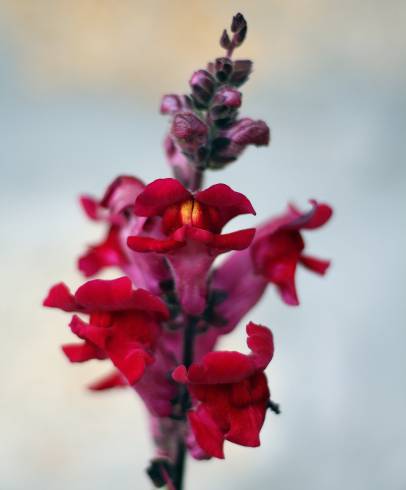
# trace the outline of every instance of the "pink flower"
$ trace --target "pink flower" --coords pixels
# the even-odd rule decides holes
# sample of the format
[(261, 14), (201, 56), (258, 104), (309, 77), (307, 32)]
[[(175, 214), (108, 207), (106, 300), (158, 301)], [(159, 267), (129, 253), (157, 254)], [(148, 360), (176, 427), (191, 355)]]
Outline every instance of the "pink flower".
[(219, 458), (224, 458), (223, 445), (225, 440), (245, 446), (255, 447), (260, 444), (259, 436), (265, 417), (270, 395), (264, 370), (272, 359), (274, 350), (273, 340), (271, 331), (265, 327), (250, 322), (246, 328), (248, 337), (247, 344), (253, 354), (247, 355), (232, 351), (209, 352), (202, 360), (200, 364), (192, 364), (187, 370), (185, 366), (179, 366), (173, 373), (173, 377), (176, 381), (187, 384), (194, 404), (193, 409), (188, 414), (189, 421), (199, 446), (209, 455)]
[(127, 238), (129, 234), (134, 233), (143, 234), (147, 228), (149, 234), (153, 232), (154, 226), (153, 220), (147, 220), (143, 218), (137, 218), (133, 213), (133, 207), (136, 198), (146, 186), (139, 179), (129, 176), (120, 176), (110, 184), (101, 200), (86, 196), (81, 196), (81, 204), (88, 217), (94, 221), (105, 222), (108, 226), (106, 235), (100, 243), (90, 246), (85, 253), (78, 260), (78, 269), (87, 277), (93, 276), (106, 267), (113, 266), (118, 267), (131, 278), (135, 285), (149, 290), (155, 294), (159, 294), (160, 290), (159, 282), (169, 278), (169, 271), (162, 258), (152, 254), (148, 256), (131, 251), (127, 246)]
[(332, 214), (332, 208), (326, 204), (320, 204), (312, 199), (312, 209), (304, 213), (291, 205), (284, 214), (271, 220), (258, 229), (256, 238), (250, 249), (255, 272), (262, 275), (267, 281), (276, 285), (283, 299), (287, 304), (294, 305), (299, 304), (295, 283), (295, 274), (298, 263), (316, 273), (323, 275), (330, 265), (330, 261), (319, 259), (303, 253), (305, 246), (301, 231), (316, 229), (324, 225), (330, 218)]
[(190, 193), (176, 179), (158, 179), (147, 186), (137, 199), (135, 205), (135, 215), (149, 217), (160, 217), (162, 237), (158, 239), (141, 236), (130, 236), (127, 241), (130, 248), (138, 252), (156, 252), (165, 254), (171, 266), (181, 304), (185, 312), (196, 315), (203, 311), (206, 303), (207, 275), (210, 267), (217, 255), (230, 250), (240, 250), (246, 248), (251, 242), (255, 233), (254, 228), (221, 235), (221, 230), (226, 223), (237, 215), (255, 212), (250, 202), (246, 197), (223, 184), (218, 184), (195, 194)]

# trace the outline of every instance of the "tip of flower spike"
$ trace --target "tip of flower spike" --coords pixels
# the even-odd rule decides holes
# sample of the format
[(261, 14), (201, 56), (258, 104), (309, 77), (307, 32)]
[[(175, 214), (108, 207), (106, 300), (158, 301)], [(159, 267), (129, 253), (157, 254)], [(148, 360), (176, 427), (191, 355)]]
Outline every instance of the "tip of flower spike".
[(220, 38), (220, 46), (227, 50), (227, 56), (231, 57), (233, 52), (235, 48), (240, 46), (244, 41), (246, 37), (248, 27), (247, 22), (245, 18), (241, 13), (237, 13), (233, 18), (231, 24), (230, 29), (234, 36), (230, 37), (226, 29), (224, 29)]

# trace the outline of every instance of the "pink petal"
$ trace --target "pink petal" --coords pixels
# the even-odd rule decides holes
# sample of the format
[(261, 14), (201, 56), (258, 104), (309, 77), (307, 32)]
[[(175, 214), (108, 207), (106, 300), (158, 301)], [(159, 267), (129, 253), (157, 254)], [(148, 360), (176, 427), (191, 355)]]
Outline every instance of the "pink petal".
[(101, 219), (100, 206), (99, 201), (92, 197), (91, 196), (83, 195), (84, 196), (80, 196), (80, 202), (81, 206), (88, 218), (94, 221), (97, 221)]
[(135, 200), (145, 187), (144, 183), (136, 177), (123, 175), (116, 178), (108, 187), (100, 203), (101, 206), (109, 209), (112, 213), (117, 214), (128, 207), (134, 205)]

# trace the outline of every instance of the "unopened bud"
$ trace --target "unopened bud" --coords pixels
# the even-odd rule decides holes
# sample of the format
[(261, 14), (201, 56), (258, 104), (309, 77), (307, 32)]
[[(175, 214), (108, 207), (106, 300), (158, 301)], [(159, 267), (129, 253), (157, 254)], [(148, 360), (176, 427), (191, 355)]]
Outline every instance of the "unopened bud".
[(182, 110), (187, 109), (191, 107), (191, 102), (189, 96), (181, 95), (169, 94), (163, 96), (161, 103), (160, 110), (161, 114), (174, 114)]
[(191, 112), (181, 112), (176, 114), (173, 121), (171, 133), (177, 141), (181, 149), (189, 153), (194, 153), (200, 146), (204, 146), (207, 142), (208, 134), (208, 128), (206, 124)]
[(231, 26), (231, 30), (234, 34), (232, 41), (232, 44), (236, 47), (240, 46), (243, 42), (246, 36), (247, 30), (247, 23), (244, 17), (241, 13), (234, 16), (232, 22)]
[(251, 60), (236, 60), (233, 64), (233, 70), (231, 75), (229, 79), (229, 83), (233, 85), (238, 87), (247, 81), (252, 70), (252, 66), (253, 64)]
[(251, 144), (257, 146), (261, 146), (269, 144), (270, 136), (269, 128), (265, 122), (260, 120), (254, 121), (249, 118), (244, 118), (237, 122), (237, 123), (227, 130), (227, 137), (234, 143), (245, 147), (246, 146)]
[(265, 122), (261, 121), (254, 121), (248, 118), (244, 118), (236, 122), (228, 129), (221, 131), (220, 136), (216, 139), (220, 142), (215, 145), (213, 141), (211, 157), (212, 166), (217, 167), (233, 161), (241, 154), (248, 145), (262, 146), (268, 144), (270, 139), (270, 134), (269, 129)]
[(220, 39), (220, 46), (227, 50), (231, 47), (231, 41), (226, 30), (227, 29), (224, 29)]
[(215, 94), (211, 108), (210, 115), (217, 124), (223, 126), (228, 123), (231, 123), (237, 114), (237, 110), (241, 105), (242, 94), (237, 90), (228, 86), (224, 86)]
[(215, 60), (214, 67), (214, 72), (216, 77), (220, 82), (224, 82), (227, 80), (231, 73), (233, 68), (233, 64), (229, 58), (224, 57), (222, 58), (218, 58)]
[(196, 102), (200, 105), (206, 107), (210, 101), (213, 95), (215, 87), (215, 80), (209, 72), (205, 70), (197, 70), (192, 76), (189, 82), (192, 89), (192, 94)]

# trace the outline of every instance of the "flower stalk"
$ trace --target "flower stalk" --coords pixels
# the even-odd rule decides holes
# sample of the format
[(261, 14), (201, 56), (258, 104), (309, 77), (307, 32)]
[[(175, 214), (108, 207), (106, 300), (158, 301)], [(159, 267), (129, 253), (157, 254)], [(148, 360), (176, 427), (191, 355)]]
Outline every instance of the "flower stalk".
[[(221, 169), (235, 162), (249, 146), (267, 146), (270, 141), (270, 130), (264, 121), (241, 117), (242, 95), (240, 91), (252, 72), (252, 61), (231, 58), (247, 36), (247, 22), (240, 13), (232, 19), (230, 34), (225, 30), (219, 42), (226, 54), (191, 74), (189, 95), (164, 95), (160, 112), (172, 118), (163, 147), (174, 178), (160, 178), (146, 185), (136, 177), (125, 175), (117, 177), (107, 188), (101, 199), (86, 195), (81, 197), (81, 205), (87, 217), (105, 227), (105, 236), (100, 242), (87, 248), (77, 261), (78, 269), (88, 280), (73, 293), (63, 282), (51, 287), (43, 305), (73, 314), (68, 326), (79, 341), (61, 347), (69, 362), (79, 363), (95, 360), (110, 364), (112, 372), (88, 386), (93, 392), (125, 387), (134, 390), (142, 399), (150, 418), (150, 429), (156, 452), (146, 471), (155, 487), (183, 490), (187, 454), (198, 460), (214, 458), (224, 459), (225, 441), (249, 447), (260, 446), (260, 433), (268, 413), (280, 413), (279, 405), (272, 400), (265, 371), (274, 356), (273, 334), (269, 328), (252, 322), (246, 324), (246, 341), (249, 352), (215, 350), (222, 335), (229, 334), (261, 299), (269, 287), (275, 287), (286, 304), (297, 307), (296, 268), (300, 266), (323, 276), (331, 262), (307, 254), (303, 234), (325, 225), (333, 213), (329, 205), (310, 199), (311, 209), (305, 212), (292, 205), (283, 213), (256, 227), (223, 233), (225, 225), (240, 214), (256, 215), (251, 200), (222, 182), (203, 190), (204, 172)], [(96, 278), (107, 267), (119, 269), (122, 276), (112, 280)], [(218, 266), (214, 260), (222, 254), (226, 257)]]

